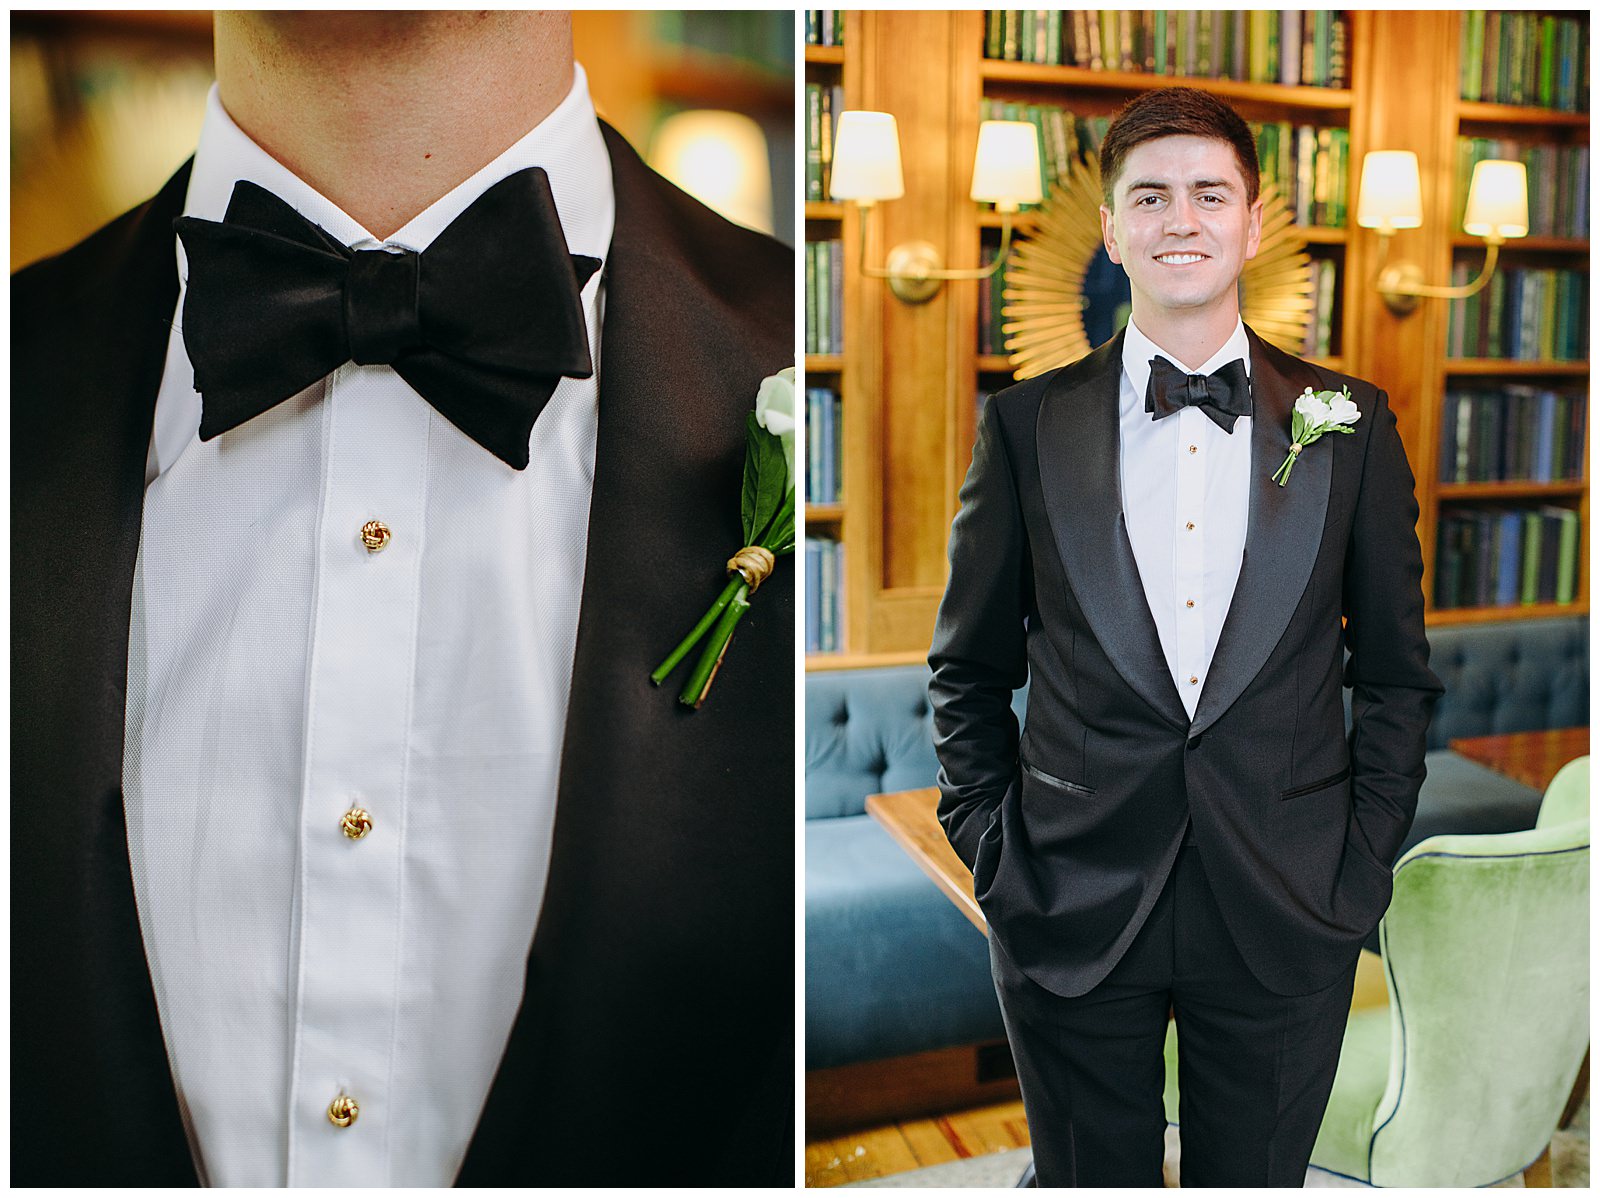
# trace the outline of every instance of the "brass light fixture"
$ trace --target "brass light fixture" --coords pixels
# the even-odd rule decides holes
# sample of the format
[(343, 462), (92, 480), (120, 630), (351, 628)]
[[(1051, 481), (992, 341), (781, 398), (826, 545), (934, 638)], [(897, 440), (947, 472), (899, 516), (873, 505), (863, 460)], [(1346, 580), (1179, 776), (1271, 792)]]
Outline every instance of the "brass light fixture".
[(1463, 299), (1484, 289), (1496, 269), (1499, 247), (1506, 240), (1528, 235), (1526, 166), (1518, 161), (1483, 160), (1474, 167), (1463, 224), (1465, 233), (1483, 238), (1486, 246), (1484, 266), (1478, 277), (1465, 285), (1450, 287), (1424, 285), (1422, 268), (1412, 261), (1388, 262), (1390, 243), (1397, 230), (1422, 226), (1421, 184), (1417, 158), (1412, 151), (1371, 151), (1363, 159), (1357, 218), (1359, 226), (1375, 229), (1380, 236), (1378, 270), (1375, 286), (1388, 307), (1397, 317), (1411, 313), (1421, 298)]
[(897, 129), (893, 114), (864, 111), (842, 112), (835, 133), (830, 193), (834, 199), (854, 201), (861, 210), (858, 262), (863, 277), (887, 280), (892, 293), (906, 303), (925, 303), (937, 294), (946, 280), (980, 280), (997, 272), (1010, 252), (1013, 216), (1020, 204), (1038, 202), (1042, 197), (1036, 128), (1029, 122), (986, 121), (981, 123), (970, 194), (973, 201), (994, 203), (1002, 218), (1001, 248), (994, 262), (987, 267), (966, 270), (944, 269), (939, 249), (928, 241), (913, 241), (894, 246), (882, 268), (866, 263), (866, 213), (876, 202), (898, 198), (905, 194)]

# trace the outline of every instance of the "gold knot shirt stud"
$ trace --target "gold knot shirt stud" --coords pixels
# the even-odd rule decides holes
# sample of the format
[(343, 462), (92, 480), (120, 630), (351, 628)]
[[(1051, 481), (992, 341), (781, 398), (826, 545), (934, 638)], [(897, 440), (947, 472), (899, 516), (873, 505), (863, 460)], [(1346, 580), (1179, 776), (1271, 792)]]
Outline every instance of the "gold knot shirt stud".
[(337, 1127), (346, 1128), (350, 1126), (357, 1120), (359, 1113), (359, 1107), (354, 1099), (341, 1092), (330, 1104), (327, 1110), (328, 1120)]
[(353, 807), (342, 816), (341, 823), (341, 829), (346, 837), (352, 840), (359, 840), (365, 837), (373, 828), (373, 820), (370, 813), (363, 807)]
[(377, 553), (384, 549), (391, 539), (391, 532), (388, 526), (379, 520), (370, 520), (363, 525), (361, 531), (361, 541), (370, 553)]

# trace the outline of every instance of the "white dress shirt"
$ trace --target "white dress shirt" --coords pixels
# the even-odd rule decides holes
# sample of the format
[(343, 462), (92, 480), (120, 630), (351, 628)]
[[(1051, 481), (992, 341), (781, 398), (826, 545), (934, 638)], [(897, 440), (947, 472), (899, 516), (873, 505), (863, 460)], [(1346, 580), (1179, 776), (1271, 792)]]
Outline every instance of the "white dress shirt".
[[(202, 1180), (211, 1185), (449, 1186), (461, 1165), (522, 998), (525, 962), (545, 888), (583, 573), (597, 428), (598, 378), (562, 381), (532, 429), (530, 466), (519, 473), (461, 433), (385, 365), (344, 365), (321, 382), (211, 442), (198, 440), (200, 401), (182, 339), (181, 291), (156, 411), (133, 596), (124, 771), (130, 853), (141, 926), (173, 1073)], [(481, 170), (382, 242), (250, 141), (211, 92), (184, 213), (221, 221), (236, 180), (254, 180), (352, 249), (398, 246), (421, 251), (487, 187), (528, 166), (545, 167), (571, 253), (607, 257), (615, 210), (610, 165), (580, 66), (570, 93), (552, 115)], [(600, 365), (600, 274), (582, 292), (593, 363)], [(359, 1104), (355, 1121), (342, 1129), (329, 1120), (329, 1103), (343, 1093)], [(387, 548), (369, 553), (359, 533), (374, 518), (392, 530)], [(354, 806), (371, 812), (371, 832), (351, 839), (340, 820)]]
[(1239, 576), (1248, 525), (1252, 417), (1238, 417), (1230, 435), (1199, 408), (1189, 407), (1156, 421), (1143, 409), (1152, 358), (1160, 356), (1188, 374), (1208, 374), (1239, 358), (1250, 372), (1249, 344), (1242, 323), (1208, 361), (1193, 368), (1150, 341), (1130, 318), (1124, 340), (1119, 413), (1122, 502), (1127, 529), (1145, 595), (1171, 675), (1192, 720)]

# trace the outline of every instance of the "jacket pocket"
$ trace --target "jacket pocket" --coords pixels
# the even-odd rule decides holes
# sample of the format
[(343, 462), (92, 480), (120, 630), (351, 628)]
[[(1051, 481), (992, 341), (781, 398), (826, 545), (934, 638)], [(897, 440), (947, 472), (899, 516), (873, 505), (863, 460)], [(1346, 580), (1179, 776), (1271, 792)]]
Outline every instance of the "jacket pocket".
[(1039, 781), (1070, 793), (1088, 796), (1096, 793), (1094, 788), (1059, 778), (1035, 768), (1024, 760), (1021, 764), (1024, 771)]
[(1346, 780), (1350, 775), (1350, 770), (1348, 766), (1336, 774), (1309, 784), (1293, 788), (1282, 792), (1280, 798), (1286, 800), (1304, 796), (1333, 786)]

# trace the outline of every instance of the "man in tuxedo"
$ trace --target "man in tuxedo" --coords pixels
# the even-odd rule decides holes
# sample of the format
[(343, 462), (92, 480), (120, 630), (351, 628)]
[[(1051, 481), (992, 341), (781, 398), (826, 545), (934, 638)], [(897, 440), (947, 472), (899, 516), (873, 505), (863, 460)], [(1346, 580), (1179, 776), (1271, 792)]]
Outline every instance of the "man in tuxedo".
[[(1411, 822), (1424, 770), (1425, 731), (1441, 686), (1427, 667), (1413, 481), (1385, 392), (1270, 347), (1239, 321), (1237, 280), (1260, 238), (1259, 169), (1248, 127), (1226, 104), (1197, 89), (1167, 88), (1136, 98), (1114, 120), (1101, 149), (1104, 245), (1131, 280), (1132, 315), (1126, 330), (1080, 361), (997, 393), (985, 408), (950, 542), (951, 572), (930, 654), (943, 824), (988, 919), (993, 972), (1027, 1110), (1039, 1185), (1162, 1185), (1164, 1045), (1170, 1009), (1178, 1027), (1183, 1185), (1301, 1185), (1333, 1079), (1361, 943), (1387, 907), (1391, 865)], [(1285, 486), (1271, 477), (1290, 451), (1294, 401), (1304, 392), (1347, 388), (1360, 413), (1351, 435), (1328, 434), (1304, 447)], [(1008, 701), (1024, 682), (1031, 688), (1021, 737)], [(1346, 737), (1340, 674), (1353, 693), (1354, 728)]]
[(761, 589), (703, 708), (691, 713), (647, 676), (720, 588), (724, 561), (738, 548), (745, 423), (761, 380), (793, 361), (793, 251), (726, 222), (657, 177), (594, 112), (564, 13), (219, 13), (216, 76), (197, 153), (153, 200), (13, 281), (12, 1182), (33, 1185), (791, 1185), (793, 1174), (793, 584), (786, 565)]

